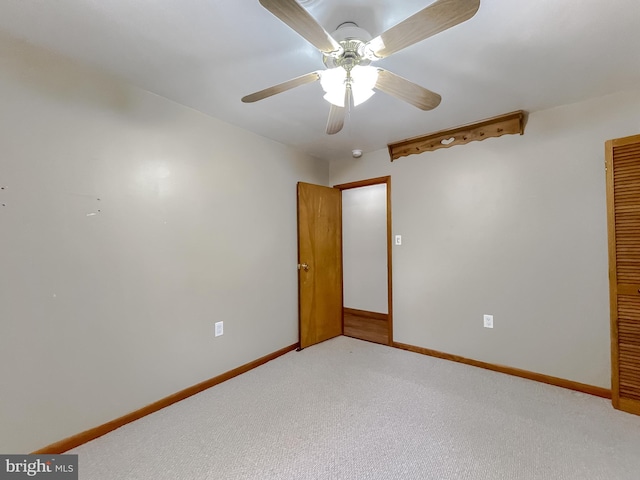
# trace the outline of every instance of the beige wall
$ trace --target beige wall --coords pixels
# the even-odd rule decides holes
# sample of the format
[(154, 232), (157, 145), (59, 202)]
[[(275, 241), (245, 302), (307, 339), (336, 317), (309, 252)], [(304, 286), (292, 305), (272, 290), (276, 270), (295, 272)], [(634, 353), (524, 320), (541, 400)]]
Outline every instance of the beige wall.
[[(296, 212), (296, 181), (328, 184), (328, 166), (289, 148), (221, 122), (52, 55), (0, 37), (0, 183), (1, 187), (0, 233), (0, 453), (25, 453), (105, 422), (297, 341)], [(214, 339), (214, 321), (225, 321), (225, 335)]]
[[(394, 234), (403, 234), (403, 246), (393, 246), (394, 340), (492, 363), (496, 363), (604, 387), (610, 387), (606, 206), (604, 159), (604, 140), (640, 133), (640, 91), (631, 91), (531, 114), (524, 136), (506, 136), (404, 158), (390, 164), (386, 148), (357, 158), (337, 159), (331, 163), (330, 183), (337, 184), (391, 174)], [(482, 314), (493, 314), (495, 329), (483, 329)]]

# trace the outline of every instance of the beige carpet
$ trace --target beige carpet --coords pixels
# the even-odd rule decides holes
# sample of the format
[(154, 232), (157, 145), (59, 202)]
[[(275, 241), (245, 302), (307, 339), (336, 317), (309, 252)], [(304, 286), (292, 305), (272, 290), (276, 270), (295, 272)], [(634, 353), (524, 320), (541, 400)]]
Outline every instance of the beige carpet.
[(119, 479), (179, 480), (214, 479), (452, 479), (515, 480), (519, 479), (634, 480), (640, 479), (640, 418), (613, 410), (607, 400), (514, 377), (344, 337), (338, 338), (299, 352), (293, 352), (202, 393), (124, 427), (68, 453), (79, 453), (80, 478), (88, 480)]

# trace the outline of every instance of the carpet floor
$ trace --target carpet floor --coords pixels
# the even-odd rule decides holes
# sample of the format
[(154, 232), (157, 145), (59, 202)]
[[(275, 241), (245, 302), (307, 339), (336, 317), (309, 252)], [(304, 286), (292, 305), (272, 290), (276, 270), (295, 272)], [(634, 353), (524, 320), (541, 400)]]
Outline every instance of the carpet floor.
[(92, 480), (327, 479), (385, 480), (402, 479), (538, 480), (638, 480), (640, 476), (640, 417), (613, 410), (608, 400), (515, 377), (340, 336), (299, 352), (292, 352), (247, 373), (123, 427), (67, 453), (79, 454), (80, 479)]

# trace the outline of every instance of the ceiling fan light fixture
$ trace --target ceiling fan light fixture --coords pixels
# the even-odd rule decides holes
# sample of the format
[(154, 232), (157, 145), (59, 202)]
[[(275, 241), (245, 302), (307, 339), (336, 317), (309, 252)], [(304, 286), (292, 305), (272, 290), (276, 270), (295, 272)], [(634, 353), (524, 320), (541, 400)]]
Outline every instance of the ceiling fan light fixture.
[(323, 90), (328, 93), (335, 90), (339, 88), (344, 88), (346, 83), (347, 74), (344, 68), (340, 67), (328, 69), (320, 72), (321, 76), (320, 80)]
[(345, 107), (344, 102), (347, 77), (347, 73), (345, 69), (341, 67), (337, 67), (335, 68), (329, 69), (322, 71), (320, 80), (322, 88), (325, 92), (324, 98), (330, 103), (339, 107)]
[(359, 105), (369, 99), (375, 93), (373, 89), (375, 87), (378, 77), (378, 69), (374, 67), (357, 65), (351, 69), (349, 75), (344, 68), (340, 67), (325, 70), (321, 72), (321, 85), (325, 93), (324, 98), (330, 103), (339, 107), (345, 107), (345, 89), (349, 87), (353, 96), (353, 103), (354, 107)]
[(342, 89), (337, 89), (333, 91), (325, 93), (324, 98), (328, 102), (338, 107), (345, 107), (345, 100), (346, 86), (343, 86)]
[(353, 106), (355, 107), (363, 103), (374, 95), (375, 92), (372, 90), (363, 90), (352, 88), (353, 102)]
[(378, 79), (378, 75), (379, 71), (378, 68), (370, 66), (365, 66), (357, 65), (351, 70), (352, 86), (355, 88), (365, 90), (370, 90), (374, 88)]
[(357, 106), (369, 99), (375, 93), (373, 89), (377, 83), (378, 75), (378, 69), (374, 67), (357, 65), (351, 71), (351, 82), (350, 82), (353, 95), (354, 106)]

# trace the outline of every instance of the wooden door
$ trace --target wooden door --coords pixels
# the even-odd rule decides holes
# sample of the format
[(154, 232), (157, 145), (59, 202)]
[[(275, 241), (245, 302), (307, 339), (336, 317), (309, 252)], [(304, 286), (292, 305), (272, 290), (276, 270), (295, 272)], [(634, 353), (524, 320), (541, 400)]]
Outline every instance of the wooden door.
[(298, 243), (299, 285), (299, 320), (300, 348), (304, 348), (337, 336), (342, 335), (342, 295), (341, 192), (337, 189), (299, 182), (298, 187)]
[(607, 194), (609, 245), (609, 266), (611, 320), (612, 380), (612, 399), (614, 407), (631, 413), (640, 414), (640, 135), (610, 141), (606, 142)]

